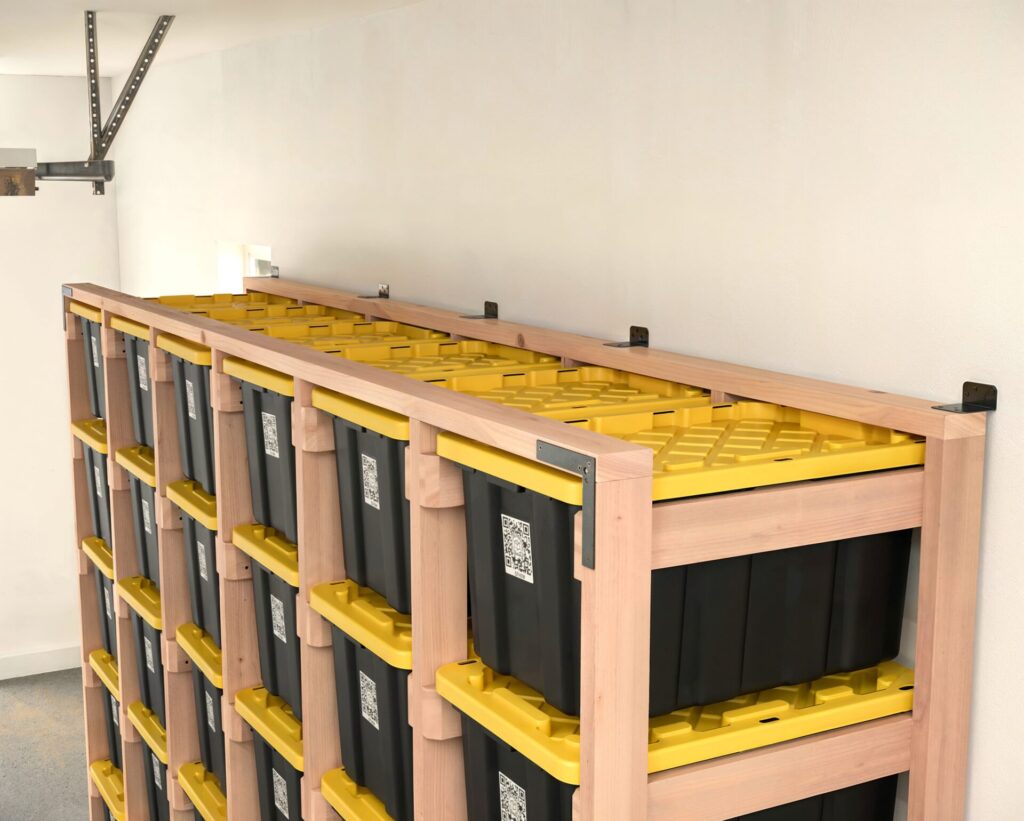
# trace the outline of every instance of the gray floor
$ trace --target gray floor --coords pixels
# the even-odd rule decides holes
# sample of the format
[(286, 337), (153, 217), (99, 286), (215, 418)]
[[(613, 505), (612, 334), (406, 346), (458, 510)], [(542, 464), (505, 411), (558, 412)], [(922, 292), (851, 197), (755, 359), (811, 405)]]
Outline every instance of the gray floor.
[(0, 681), (0, 821), (86, 821), (88, 814), (84, 738), (84, 725), (80, 669), (74, 669), (50, 674)]

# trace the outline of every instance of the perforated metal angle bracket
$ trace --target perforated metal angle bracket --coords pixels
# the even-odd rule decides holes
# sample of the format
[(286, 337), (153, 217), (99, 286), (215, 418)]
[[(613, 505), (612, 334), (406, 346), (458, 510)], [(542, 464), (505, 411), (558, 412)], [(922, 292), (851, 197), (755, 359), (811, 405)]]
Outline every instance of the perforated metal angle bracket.
[(537, 460), (579, 475), (582, 479), (582, 566), (592, 569), (595, 567), (596, 503), (596, 459), (544, 441), (537, 441)]
[(962, 388), (962, 401), (958, 403), (933, 406), (934, 409), (960, 414), (995, 411), (997, 406), (997, 389), (994, 385), (965, 381)]
[(626, 348), (633, 347), (649, 347), (649, 331), (647, 327), (641, 326), (630, 326), (629, 341), (604, 343), (609, 347)]
[(377, 294), (361, 295), (360, 298), (369, 299), (389, 299), (390, 295), (390, 288), (389, 284), (379, 284)]
[(498, 319), (498, 303), (493, 301), (485, 301), (484, 306), (484, 313), (477, 315), (464, 315), (459, 318), (467, 319)]

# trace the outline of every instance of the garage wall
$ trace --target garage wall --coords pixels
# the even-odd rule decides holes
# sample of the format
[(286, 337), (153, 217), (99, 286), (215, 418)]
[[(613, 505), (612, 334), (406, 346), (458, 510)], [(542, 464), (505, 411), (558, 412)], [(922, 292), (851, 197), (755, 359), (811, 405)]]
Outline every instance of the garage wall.
[[(0, 520), (5, 528), (0, 539), (0, 563), (5, 581), (0, 603), (0, 679), (75, 666), (79, 659), (78, 607), (72, 509), (64, 500), (71, 498), (70, 441), (66, 399), (65, 353), (61, 328), (61, 283), (87, 280), (116, 288), (119, 284), (115, 185), (108, 185), (106, 197), (94, 197), (88, 183), (40, 183), (37, 197), (0, 197), (0, 269), (5, 307), (0, 325), (0, 349), (3, 353), (4, 400), (0, 405), (0, 429), (4, 436), (0, 492)], [(85, 78), (40, 77), (0, 75), (0, 147), (36, 148), (39, 161), (84, 159), (89, 149), (87, 96)], [(103, 81), (103, 95), (109, 94), (109, 82)]]
[(1024, 797), (1020, 778), (1024, 712), (1006, 709), (1007, 691), (1024, 677), (1020, 609), (1024, 556), (1018, 532), (1024, 443), (1024, 275), (1024, 6), (1015, 2), (776, 2), (633, 0), (427, 0), (404, 9), (181, 63), (156, 65), (120, 138), (118, 210), (123, 286), (137, 293), (210, 290), (216, 281), (218, 242), (269, 244), (283, 275), (360, 290), (388, 281), (397, 297), (455, 308), (475, 308), (495, 298), (506, 318), (620, 339), (631, 323), (648, 325), (658, 347), (951, 401), (965, 378), (998, 384), (1003, 407), (992, 418), (981, 582), (969, 817), (981, 821), (1020, 818)]

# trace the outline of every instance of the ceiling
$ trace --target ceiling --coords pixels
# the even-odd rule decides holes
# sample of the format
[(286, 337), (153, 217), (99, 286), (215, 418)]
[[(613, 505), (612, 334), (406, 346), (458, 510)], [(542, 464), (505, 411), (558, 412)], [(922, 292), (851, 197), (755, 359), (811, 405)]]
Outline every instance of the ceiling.
[(97, 10), (101, 75), (114, 77), (130, 70), (160, 13), (178, 15), (159, 56), (161, 61), (175, 60), (314, 27), (339, 18), (369, 14), (409, 4), (420, 0), (162, 0), (106, 0), (102, 3), (77, 0), (0, 0), (0, 74), (84, 75), (84, 10)]

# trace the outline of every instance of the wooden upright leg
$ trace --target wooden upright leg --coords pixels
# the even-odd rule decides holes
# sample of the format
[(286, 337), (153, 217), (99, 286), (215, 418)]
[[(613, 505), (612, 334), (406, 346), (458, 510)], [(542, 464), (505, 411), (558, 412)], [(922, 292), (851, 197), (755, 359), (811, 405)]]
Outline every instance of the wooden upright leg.
[(926, 449), (924, 516), (921, 538), (920, 580), (916, 645), (914, 718), (909, 803), (910, 821), (960, 818), (964, 817), (978, 566), (981, 501), (985, 438), (977, 436), (957, 439), (928, 439)]

